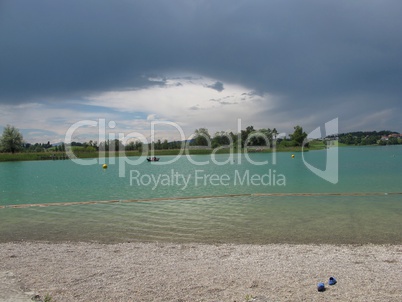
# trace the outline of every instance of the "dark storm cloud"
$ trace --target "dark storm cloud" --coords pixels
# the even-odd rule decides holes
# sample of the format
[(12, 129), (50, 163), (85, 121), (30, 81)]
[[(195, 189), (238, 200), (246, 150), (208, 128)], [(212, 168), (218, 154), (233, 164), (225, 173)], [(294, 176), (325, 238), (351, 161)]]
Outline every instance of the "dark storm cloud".
[(324, 103), (337, 101), (352, 102), (356, 97), (373, 110), (386, 106), (400, 110), (402, 91), (402, 1), (370, 1), (366, 0), (346, 1), (231, 1), (178, 1), (28, 1), (10, 0), (0, 3), (0, 100), (4, 103), (49, 100), (67, 100), (87, 93), (159, 84), (145, 79), (143, 74), (160, 74), (180, 71), (207, 76), (222, 81), (242, 84), (260, 94), (269, 93), (283, 97), (279, 110), (293, 108), (302, 114), (306, 109), (315, 110)]
[(224, 84), (221, 82), (218, 81), (216, 82), (215, 83), (211, 85), (207, 85), (207, 87), (215, 90), (219, 92), (223, 91), (224, 89)]

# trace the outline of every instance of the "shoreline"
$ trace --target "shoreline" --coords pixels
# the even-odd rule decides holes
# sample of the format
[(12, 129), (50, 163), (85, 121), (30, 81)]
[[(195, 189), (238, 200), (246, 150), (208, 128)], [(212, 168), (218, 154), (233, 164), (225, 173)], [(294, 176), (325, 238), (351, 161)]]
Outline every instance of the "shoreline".
[[(77, 159), (109, 158), (130, 157), (168, 156), (186, 156), (186, 154), (180, 154), (181, 149), (164, 149), (160, 150), (157, 150), (143, 154), (139, 151), (91, 151), (93, 152), (79, 151), (73, 152)], [(38, 161), (61, 160), (72, 160), (65, 152), (57, 151), (48, 151), (46, 152), (22, 152), (11, 154), (13, 153), (0, 153), (0, 162)], [(312, 147), (308, 147), (304, 148), (300, 147), (282, 147), (273, 149), (271, 148), (258, 150), (256, 149), (251, 149), (247, 151), (235, 149), (221, 149), (216, 152), (216, 154), (229, 154), (260, 153), (289, 152), (304, 152), (321, 150), (325, 150), (326, 146), (316, 146)], [(209, 155), (213, 154), (214, 149), (185, 149), (191, 156), (204, 155)]]
[[(43, 298), (48, 294), (54, 302), (71, 301), (248, 301), (368, 301), (400, 301), (402, 297), (402, 288), (400, 284), (402, 277), (402, 245), (325, 245), (308, 244), (304, 245), (280, 244), (256, 245), (219, 244), (137, 243), (106, 244), (85, 242), (73, 243), (25, 242), (0, 243), (0, 277), (20, 288), (18, 294), (25, 292), (29, 302), (29, 295), (39, 295)], [(317, 282), (325, 282), (326, 292), (317, 292)], [(328, 279), (331, 275), (339, 281), (336, 285), (328, 286)], [(0, 293), (0, 301), (7, 301), (4, 293)]]

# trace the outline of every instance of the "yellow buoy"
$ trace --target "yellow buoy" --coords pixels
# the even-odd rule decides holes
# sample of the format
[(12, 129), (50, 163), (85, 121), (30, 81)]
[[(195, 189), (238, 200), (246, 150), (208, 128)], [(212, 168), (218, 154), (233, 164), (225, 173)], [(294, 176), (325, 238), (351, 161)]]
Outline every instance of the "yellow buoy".
[(103, 166), (103, 169), (107, 169), (108, 168), (107, 164), (103, 164), (102, 168)]
[(293, 158), (296, 156), (293, 154), (290, 156)]

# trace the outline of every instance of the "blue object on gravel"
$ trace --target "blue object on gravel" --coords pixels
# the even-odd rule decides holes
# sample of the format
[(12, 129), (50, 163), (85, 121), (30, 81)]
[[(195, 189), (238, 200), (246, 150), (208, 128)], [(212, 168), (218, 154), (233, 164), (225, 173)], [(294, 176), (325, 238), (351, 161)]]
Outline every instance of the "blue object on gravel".
[(334, 277), (330, 277), (329, 280), (328, 284), (331, 285), (333, 285), (337, 283), (336, 279)]
[(319, 292), (325, 291), (325, 286), (323, 282), (320, 282), (319, 284), (318, 282), (317, 289)]

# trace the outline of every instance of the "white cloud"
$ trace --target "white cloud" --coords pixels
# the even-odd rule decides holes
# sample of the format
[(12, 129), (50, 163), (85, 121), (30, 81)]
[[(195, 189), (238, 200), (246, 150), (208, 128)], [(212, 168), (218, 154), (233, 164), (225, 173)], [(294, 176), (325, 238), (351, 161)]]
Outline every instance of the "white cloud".
[[(151, 136), (151, 121), (167, 121), (175, 123), (184, 130), (186, 138), (190, 137), (194, 130), (201, 127), (209, 128), (211, 135), (220, 130), (238, 132), (238, 118), (242, 119), (242, 129), (252, 124), (257, 128), (267, 127), (271, 125), (265, 124), (267, 117), (260, 115), (262, 111), (267, 112), (275, 106), (276, 100), (270, 95), (259, 95), (246, 87), (230, 83), (219, 82), (226, 88), (220, 91), (210, 88), (217, 80), (198, 76), (163, 78), (163, 84), (135, 90), (113, 91), (84, 97), (80, 100), (70, 101), (71, 106), (67, 107), (65, 103), (62, 108), (56, 103), (24, 104), (16, 106), (0, 106), (0, 116), (3, 124), (11, 124), (20, 129), (25, 129), (27, 142), (58, 142), (63, 141), (67, 131), (74, 123), (85, 120), (98, 121), (103, 118), (106, 122), (106, 133), (113, 133), (117, 139), (120, 133), (124, 135), (135, 132), (143, 134), (148, 140)], [(175, 127), (160, 124), (155, 127), (156, 132), (155, 139), (162, 139), (174, 140), (181, 139), (179, 131)], [(73, 140), (80, 141), (99, 140), (99, 129), (95, 127), (81, 127), (74, 132)], [(116, 126), (110, 128), (107, 121), (114, 121)], [(43, 128), (49, 131), (35, 131)]]
[(155, 114), (149, 114), (147, 117), (147, 121), (152, 121), (157, 119), (157, 115)]
[[(49, 141), (52, 143), (63, 141), (67, 130), (76, 122), (84, 120), (98, 120), (104, 118), (119, 120), (119, 116), (114, 113), (110, 113), (106, 114), (95, 110), (89, 112), (76, 109), (73, 105), (69, 108), (61, 108), (56, 104), (22, 104), (17, 106), (5, 105), (0, 105), (0, 109), (1, 125), (11, 124), (25, 133), (24, 140), (30, 143), (41, 143)], [(86, 128), (85, 133), (81, 133), (82, 140), (89, 140), (95, 138), (99, 130), (95, 129)], [(77, 134), (82, 131), (77, 131)]]
[(221, 130), (229, 130), (237, 131), (237, 119), (241, 118), (246, 123), (253, 123), (258, 112), (274, 106), (274, 98), (268, 95), (260, 96), (253, 93), (246, 87), (229, 83), (222, 83), (226, 89), (219, 91), (208, 88), (218, 81), (201, 77), (179, 77), (174, 78), (165, 78), (165, 86), (155, 86), (137, 90), (125, 91), (112, 91), (88, 97), (89, 104), (100, 106), (123, 112), (146, 112), (148, 121), (157, 119), (179, 123), (190, 135), (196, 128), (203, 127), (210, 128), (211, 132)]

